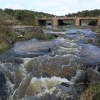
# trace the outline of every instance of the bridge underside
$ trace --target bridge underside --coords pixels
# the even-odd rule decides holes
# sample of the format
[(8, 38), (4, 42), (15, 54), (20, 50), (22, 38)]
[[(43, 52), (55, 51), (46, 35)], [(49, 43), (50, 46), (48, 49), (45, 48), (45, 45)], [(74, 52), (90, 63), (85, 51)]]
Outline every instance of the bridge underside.
[(94, 20), (85, 19), (84, 20), (80, 20), (80, 27), (83, 23), (84, 26), (84, 24), (92, 26), (97, 26), (98, 24), (98, 20), (92, 19)]
[(52, 20), (46, 20), (46, 24), (48, 25), (52, 25), (53, 21), (52, 23)]
[(59, 19), (61, 20), (57, 20), (58, 24), (58, 26), (69, 25), (74, 25), (75, 24), (75, 20), (65, 20)]
[(59, 18), (53, 17), (55, 18), (40, 18), (38, 19), (37, 17), (36, 21), (36, 25), (50, 25), (57, 26), (70, 25), (81, 26), (82, 24), (87, 25), (96, 26), (100, 26), (100, 19), (98, 16), (97, 18), (93, 17), (94, 18), (90, 17), (81, 17), (67, 18)]
[(38, 20), (38, 24), (41, 25), (46, 25), (46, 20)]

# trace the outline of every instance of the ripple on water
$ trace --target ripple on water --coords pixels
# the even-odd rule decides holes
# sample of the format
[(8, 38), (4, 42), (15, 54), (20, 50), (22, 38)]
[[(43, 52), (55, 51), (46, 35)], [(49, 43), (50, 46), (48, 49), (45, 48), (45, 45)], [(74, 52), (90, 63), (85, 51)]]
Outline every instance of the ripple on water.
[(87, 60), (88, 61), (90, 61), (93, 62), (91, 61), (96, 62), (100, 62), (100, 48), (97, 48), (99, 47), (91, 44), (84, 44), (86, 45), (82, 45), (81, 53), (82, 52), (81, 54), (84, 55)]

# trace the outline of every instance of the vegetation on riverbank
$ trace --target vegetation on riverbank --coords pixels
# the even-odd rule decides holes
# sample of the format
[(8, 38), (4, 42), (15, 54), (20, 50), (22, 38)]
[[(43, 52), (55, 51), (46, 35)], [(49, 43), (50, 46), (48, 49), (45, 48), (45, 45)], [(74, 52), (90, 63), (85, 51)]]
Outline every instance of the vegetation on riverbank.
[(5, 51), (11, 47), (16, 41), (21, 41), (28, 40), (34, 38), (41, 40), (50, 40), (56, 38), (52, 35), (50, 35), (44, 34), (43, 29), (39, 28), (33, 28), (35, 29), (31, 32), (23, 31), (23, 32), (19, 30), (20, 34), (17, 34), (10, 29), (12, 28), (8, 27), (0, 26), (0, 53), (4, 52)]
[(0, 27), (0, 52), (4, 51), (10, 47), (10, 41), (15, 40), (16, 35), (11, 32), (9, 28), (5, 27)]
[(38, 39), (42, 39), (47, 40), (53, 38), (42, 34), (43, 35), (39, 34), (41, 35), (37, 34), (34, 34), (34, 30), (33, 32), (24, 32), (24, 36), (23, 34), (18, 35), (11, 31), (11, 29), (7, 26), (18, 25), (30, 25), (35, 26), (35, 16), (40, 17), (45, 17), (43, 16), (51, 17), (55, 15), (46, 13), (41, 12), (37, 12), (28, 10), (16, 10), (5, 8), (7, 9), (2, 10), (4, 9), (0, 9), (0, 53), (8, 49), (8, 47), (9, 49), (11, 45), (17, 41), (27, 40), (33, 38), (33, 37), (37, 37)]
[(92, 31), (96, 32), (96, 36), (98, 36), (94, 39), (88, 39), (88, 41), (86, 43), (94, 44), (98, 46), (100, 46), (100, 27), (92, 27), (92, 29), (91, 27)]
[(100, 100), (100, 84), (92, 84), (88, 86), (88, 88), (84, 91), (83, 92), (81, 95), (81, 96), (80, 100)]
[(34, 34), (34, 37), (39, 40), (49, 40), (54, 39), (56, 38), (52, 35), (48, 35), (44, 34), (39, 33), (41, 34)]
[(16, 10), (5, 8), (7, 9), (2, 10), (4, 9), (0, 9), (0, 24), (5, 25), (12, 25), (16, 24), (29, 25), (35, 25), (35, 16), (40, 17), (46, 17), (44, 16), (48, 17), (52, 17), (55, 15), (41, 12), (37, 12), (28, 10)]
[(96, 85), (92, 84), (94, 85), (90, 85), (88, 89), (89, 92), (92, 97), (93, 100), (100, 100), (100, 84), (94, 84)]

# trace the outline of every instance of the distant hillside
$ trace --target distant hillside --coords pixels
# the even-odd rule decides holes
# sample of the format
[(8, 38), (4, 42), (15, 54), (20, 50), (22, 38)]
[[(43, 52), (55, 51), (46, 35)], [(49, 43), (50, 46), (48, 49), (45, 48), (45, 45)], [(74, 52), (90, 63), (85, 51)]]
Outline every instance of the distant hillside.
[[(7, 9), (2, 10), (4, 9), (0, 9), (0, 24), (16, 24), (31, 25), (35, 25), (35, 16), (38, 17), (46, 17), (44, 16), (49, 17), (54, 17), (55, 15), (42, 12), (37, 12), (29, 10), (16, 10), (5, 8)], [(86, 10), (80, 11), (76, 13), (70, 13), (65, 15), (65, 16), (72, 17), (76, 16), (83, 17), (87, 17), (88, 16), (93, 17), (100, 16), (100, 9), (96, 9), (94, 10)]]
[(89, 17), (94, 17), (98, 16), (96, 17), (100, 16), (100, 9), (97, 9), (93, 10), (86, 10), (80, 11), (76, 13), (72, 13), (66, 14), (66, 16), (71, 17), (77, 16), (80, 17), (84, 17), (91, 16)]
[(2, 10), (1, 8), (0, 11), (0, 23), (4, 23), (9, 24), (7, 23), (12, 24), (22, 24), (26, 25), (24, 24), (29, 25), (35, 25), (35, 16), (40, 17), (44, 17), (44, 16), (48, 17), (52, 17), (55, 15), (41, 12), (37, 12), (28, 10), (16, 10), (5, 8), (7, 9)]

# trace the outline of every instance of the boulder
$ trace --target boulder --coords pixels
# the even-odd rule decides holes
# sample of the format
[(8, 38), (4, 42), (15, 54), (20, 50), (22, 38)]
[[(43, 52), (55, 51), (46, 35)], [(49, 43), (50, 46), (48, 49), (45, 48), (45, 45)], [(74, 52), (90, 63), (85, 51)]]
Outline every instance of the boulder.
[(97, 72), (99, 71), (97, 71), (91, 67), (87, 69), (86, 74), (86, 80), (91, 84), (93, 84), (100, 83), (100, 74)]
[(55, 86), (51, 89), (50, 89), (48, 93), (43, 93), (43, 94), (39, 96), (40, 95), (37, 96), (29, 97), (23, 100), (79, 100), (79, 97), (75, 89), (74, 88), (73, 84), (66, 82), (64, 82)]
[(85, 82), (86, 76), (86, 72), (82, 70), (78, 70), (77, 69), (76, 74), (73, 78), (72, 76), (71, 82), (75, 84), (79, 84)]
[(81, 70), (77, 70), (76, 74), (73, 78), (72, 76), (71, 82), (73, 83), (76, 90), (80, 95), (83, 89), (86, 84), (86, 71)]
[(6, 80), (3, 74), (0, 72), (0, 97), (1, 99), (0, 100), (6, 100), (7, 98), (7, 93), (6, 84)]
[(60, 36), (57, 34), (51, 34), (56, 38), (58, 38)]
[[(47, 100), (80, 100), (79, 99), (79, 98), (77, 93), (73, 85), (74, 84), (72, 84), (68, 82), (64, 82), (62, 83), (57, 85), (51, 89), (50, 90), (50, 98), (52, 98)], [(41, 100), (46, 100), (44, 99), (43, 99)], [(46, 96), (46, 95), (45, 94), (45, 96)], [(54, 98), (55, 99), (53, 99), (53, 98)]]
[(15, 60), (16, 63), (19, 64), (23, 63), (23, 59), (22, 59), (18, 57), (16, 57)]
[(36, 96), (30, 96), (32, 97), (25, 98), (22, 100), (42, 100)]

